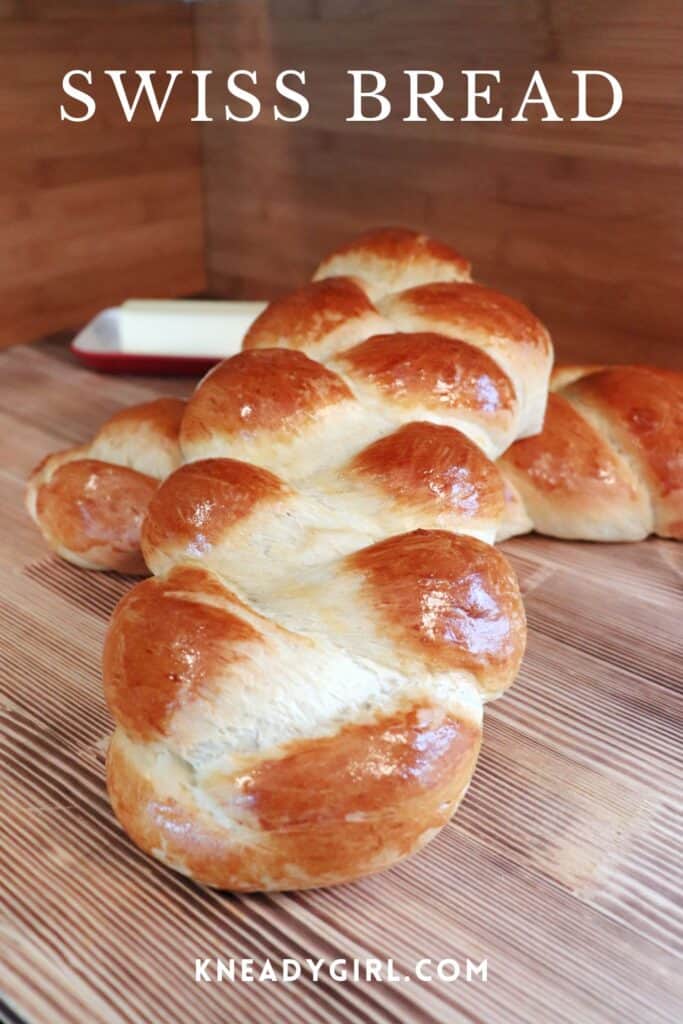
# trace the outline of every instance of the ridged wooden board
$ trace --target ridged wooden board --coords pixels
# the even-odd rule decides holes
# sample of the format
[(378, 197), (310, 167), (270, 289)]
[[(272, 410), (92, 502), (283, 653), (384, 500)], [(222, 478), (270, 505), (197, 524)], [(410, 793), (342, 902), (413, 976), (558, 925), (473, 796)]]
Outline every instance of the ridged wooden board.
[[(0, 355), (1, 516), (0, 685), (2, 712), (0, 771), (0, 984), (13, 1017), (36, 1024), (286, 1022), (483, 1022), (487, 1024), (606, 1024), (661, 1024), (681, 1018), (683, 931), (680, 848), (682, 547), (661, 540), (627, 546), (566, 544), (530, 536), (505, 545), (524, 587), (531, 635), (522, 674), (510, 694), (487, 710), (484, 746), (476, 778), (458, 815), (424, 853), (380, 876), (331, 890), (289, 895), (237, 897), (202, 889), (139, 854), (116, 825), (103, 784), (104, 753), (111, 723), (100, 688), (99, 655), (107, 617), (131, 582), (112, 574), (86, 574), (51, 557), (22, 510), (23, 479), (44, 451), (82, 439), (115, 407), (161, 393), (188, 391), (186, 383), (99, 377), (73, 366), (61, 350), (39, 346)], [(403, 975), (422, 957), (488, 960), (487, 983), (278, 983), (194, 984), (195, 957), (269, 957), (276, 965), (282, 957), (392, 957)]]

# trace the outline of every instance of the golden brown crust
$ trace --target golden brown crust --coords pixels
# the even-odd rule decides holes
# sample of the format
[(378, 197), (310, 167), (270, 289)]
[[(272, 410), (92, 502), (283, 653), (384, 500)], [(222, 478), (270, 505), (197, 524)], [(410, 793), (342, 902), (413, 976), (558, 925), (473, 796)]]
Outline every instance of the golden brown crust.
[(99, 430), (96, 437), (112, 432), (129, 432), (134, 433), (142, 427), (146, 427), (153, 431), (160, 438), (172, 442), (177, 442), (180, 426), (186, 403), (181, 399), (170, 397), (162, 397), (149, 402), (122, 409), (111, 417)]
[(502, 479), (496, 467), (473, 442), (460, 432), (452, 428), (423, 422), (415, 422), (406, 425), (364, 449), (351, 461), (346, 471), (358, 479), (370, 481), (385, 492), (390, 501), (431, 510), (435, 508), (465, 518), (499, 518), (503, 508), (503, 490)]
[(388, 226), (372, 229), (357, 236), (349, 242), (340, 246), (327, 256), (326, 260), (336, 256), (344, 256), (360, 251), (378, 256), (389, 261), (398, 262), (414, 259), (417, 254), (425, 253), (440, 259), (452, 261), (464, 271), (470, 268), (470, 263), (452, 247), (409, 228)]
[(607, 367), (586, 365), (559, 367), (554, 376), (555, 385), (565, 385), (550, 395), (542, 433), (515, 443), (500, 460), (500, 466), (524, 507), (524, 515), (507, 516), (499, 535), (506, 536), (533, 528), (554, 536), (591, 540), (624, 541), (640, 540), (651, 533), (683, 539), (683, 373), (636, 366)]
[(170, 551), (178, 561), (182, 556), (196, 558), (205, 557), (231, 526), (251, 513), (257, 505), (276, 500), (290, 493), (289, 488), (274, 474), (250, 464), (235, 460), (218, 458), (201, 460), (185, 465), (168, 477), (152, 499), (142, 530), (141, 546), (148, 564), (153, 569), (158, 551)]
[(599, 371), (607, 367), (600, 364), (561, 364), (553, 367), (550, 379), (550, 390), (555, 391), (560, 391), (575, 381), (585, 376)]
[(465, 670), (472, 673), (486, 694), (498, 693), (512, 682), (519, 668), (526, 638), (525, 614), (515, 575), (507, 560), (495, 549), (476, 539), (439, 530), (417, 530), (411, 533), (393, 537), (355, 553), (346, 559), (347, 565), (364, 576), (367, 602), (402, 645), (408, 643), (433, 670)]
[(635, 498), (635, 492), (619, 460), (602, 437), (562, 395), (550, 393), (544, 428), (541, 434), (518, 441), (500, 458), (502, 466), (519, 470), (536, 490), (549, 493), (566, 500), (576, 498), (582, 503), (613, 498), (617, 500)]
[[(214, 369), (199, 385), (178, 427), (181, 404), (123, 412), (104, 427), (93, 442), (132, 466), (129, 442), (154, 437), (164, 455), (196, 460), (175, 471), (151, 501), (141, 543), (158, 577), (136, 587), (118, 606), (107, 634), (103, 664), (106, 698), (118, 724), (108, 758), (108, 785), (116, 815), (141, 848), (203, 883), (239, 890), (297, 888), (341, 882), (387, 867), (424, 844), (448, 819), (471, 778), (480, 744), (482, 703), (509, 685), (519, 665), (525, 638), (524, 614), (514, 573), (490, 546), (444, 530), (416, 531), (355, 551), (372, 538), (425, 522), (489, 535), (504, 503), (500, 474), (477, 447), (454, 427), (410, 421), (416, 414), (499, 442), (518, 426), (520, 398), (513, 372), (480, 342), (427, 332), (406, 336), (377, 329), (383, 320), (366, 296), (423, 282), (467, 278), (470, 266), (455, 252), (416, 233), (391, 229), (367, 236), (331, 258), (358, 265), (363, 286), (344, 276), (322, 281), (272, 304), (249, 333), (243, 352)], [(338, 353), (350, 380), (304, 355), (305, 349), (325, 360)], [(257, 465), (274, 467), (292, 486)]]
[[(306, 634), (292, 633), (240, 601), (216, 576), (199, 567), (176, 567), (166, 576), (140, 584), (118, 605), (107, 636), (103, 662), (106, 698), (118, 724), (108, 758), (108, 786), (114, 810), (127, 832), (141, 848), (204, 884), (244, 891), (301, 888), (342, 882), (384, 868), (420, 848), (449, 818), (471, 779), (480, 742), (480, 700), (504, 688), (518, 667), (525, 631), (522, 606), (513, 573), (501, 555), (487, 545), (444, 531), (416, 531), (364, 549), (311, 577), (309, 608), (332, 602), (334, 616), (306, 623)], [(358, 581), (372, 611), (366, 623), (382, 637), (375, 662), (371, 648), (346, 651), (345, 621), (349, 616), (335, 600), (334, 578), (355, 593)], [(322, 657), (334, 686), (354, 696), (331, 699), (317, 688)], [(407, 664), (400, 652), (412, 652), (427, 670), (416, 674), (413, 656)], [(209, 464), (219, 482), (227, 481), (218, 460)], [(389, 669), (383, 659), (393, 648), (398, 656)], [(288, 620), (297, 618), (291, 598), (286, 609)], [(279, 482), (267, 475), (265, 483), (275, 491)]]
[(174, 398), (162, 398), (119, 411), (106, 421), (89, 444), (48, 456), (35, 468), (28, 480), (26, 505), (47, 541), (61, 556), (83, 567), (94, 569), (110, 569), (132, 574), (144, 574), (146, 569), (139, 547), (140, 528), (148, 504), (158, 485), (158, 481), (179, 465), (181, 459), (178, 437), (185, 402)]
[(259, 349), (241, 353), (223, 362), (202, 381), (188, 404), (181, 428), (181, 447), (198, 444), (213, 436), (250, 435), (263, 431), (288, 431), (294, 434), (305, 423), (313, 421), (320, 410), (353, 397), (348, 387), (337, 374), (298, 351), (283, 349)]
[(181, 464), (181, 456), (179, 441), (179, 430), (186, 402), (175, 398), (161, 398), (122, 410), (113, 416), (100, 428), (88, 448), (88, 454), (92, 458), (128, 467), (161, 480)]
[(373, 722), (346, 725), (332, 736), (290, 744), (279, 756), (259, 761), (237, 775), (216, 775), (207, 786), (208, 797), (237, 823), (234, 831), (218, 827), (197, 808), (164, 798), (135, 768), (122, 742), (113, 742), (108, 759), (108, 787), (117, 816), (134, 840), (149, 853), (164, 851), (164, 859), (208, 885), (238, 890), (302, 888), (345, 881), (379, 869), (414, 851), (447, 821), (472, 776), (480, 743), (480, 729), (429, 706), (411, 706)]
[[(267, 832), (335, 823), (341, 829), (348, 815), (384, 816), (387, 810), (431, 790), (440, 790), (452, 782), (455, 773), (478, 745), (479, 729), (428, 706), (412, 706), (377, 721), (344, 725), (334, 736), (292, 742), (287, 747), (283, 757), (258, 762), (251, 770), (239, 773), (238, 788), (244, 802)], [(316, 787), (309, 786), (310, 778), (316, 778)], [(431, 827), (437, 822), (428, 822), (422, 827)]]
[(577, 380), (565, 392), (570, 401), (579, 402), (582, 408), (595, 410), (610, 433), (610, 438), (635, 460), (640, 471), (645, 474), (654, 506), (656, 532), (664, 536), (680, 537), (680, 521), (683, 517), (683, 373), (640, 366), (623, 366), (604, 369)]
[(454, 409), (475, 411), (486, 418), (511, 420), (515, 401), (514, 392), (509, 379), (492, 358), (476, 347), (432, 332), (397, 333), (377, 335), (340, 355), (337, 362), (351, 380), (369, 382), (393, 402), (410, 405), (417, 402), (433, 409)]
[(543, 431), (538, 435), (518, 441), (499, 459), (499, 464), (510, 485), (510, 496), (499, 535), (505, 537), (534, 528), (552, 536), (600, 541), (641, 539), (649, 532), (651, 525), (648, 503), (637, 478), (596, 428), (560, 394), (550, 393)]
[(59, 552), (93, 568), (113, 569), (130, 574), (144, 573), (145, 569), (139, 549), (140, 530), (148, 505), (158, 486), (155, 479), (124, 467), (91, 459), (80, 459), (62, 464), (37, 490), (35, 497), (35, 517), (46, 539)]
[(299, 350), (323, 360), (340, 348), (349, 347), (387, 326), (358, 283), (349, 277), (335, 277), (309, 284), (271, 303), (257, 319), (246, 334), (243, 344), (243, 349), (282, 347)]
[(241, 602), (221, 585), (216, 577), (201, 567), (177, 567), (164, 578), (153, 578), (140, 583), (124, 597), (115, 610), (107, 634), (103, 656), (103, 676), (106, 699), (115, 718), (130, 736), (142, 740), (158, 739), (169, 734), (173, 727), (173, 717), (186, 705), (210, 697), (221, 674), (242, 657), (243, 645), (262, 638), (258, 630), (237, 614)]
[(515, 438), (536, 434), (542, 427), (552, 361), (552, 345), (547, 330), (525, 306), (511, 298), (481, 285), (438, 281), (411, 288), (383, 299), (378, 308), (400, 331), (434, 331), (470, 344), (486, 352), (510, 379), (517, 402), (515, 421), (505, 443), (496, 450), (499, 455)]
[(315, 280), (339, 274), (356, 274), (368, 282), (381, 294), (406, 286), (406, 280), (411, 283), (409, 275), (419, 275), (423, 272), (423, 280), (449, 279), (469, 280), (471, 267), (469, 262), (453, 248), (416, 231), (399, 227), (385, 227), (366, 232), (334, 250), (320, 264), (314, 276)]
[(388, 299), (381, 306), (390, 319), (399, 308), (424, 319), (426, 325), (433, 321), (436, 330), (448, 328), (456, 332), (460, 329), (481, 331), (494, 339), (503, 339), (546, 355), (552, 350), (547, 330), (525, 305), (508, 296), (479, 284), (452, 282), (437, 282), (414, 287)]

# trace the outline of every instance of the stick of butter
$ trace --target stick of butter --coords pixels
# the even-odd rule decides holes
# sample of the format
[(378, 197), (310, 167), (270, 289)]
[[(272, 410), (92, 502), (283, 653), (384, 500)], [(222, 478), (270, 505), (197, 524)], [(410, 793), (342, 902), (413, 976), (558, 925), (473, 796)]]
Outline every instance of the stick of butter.
[(265, 307), (266, 302), (207, 300), (153, 300), (131, 299), (123, 303), (119, 310), (119, 346), (121, 352), (141, 354), (219, 358), (231, 356), (239, 351), (246, 331)]

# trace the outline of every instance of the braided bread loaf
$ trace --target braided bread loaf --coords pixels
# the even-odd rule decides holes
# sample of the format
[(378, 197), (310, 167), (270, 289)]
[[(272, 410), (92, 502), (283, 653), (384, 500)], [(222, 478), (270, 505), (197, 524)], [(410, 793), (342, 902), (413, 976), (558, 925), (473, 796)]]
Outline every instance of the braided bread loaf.
[(683, 540), (683, 373), (640, 366), (594, 367), (561, 367), (555, 371), (543, 431), (538, 436), (516, 442), (497, 463), (506, 479), (506, 513), (497, 535), (501, 539), (533, 530), (556, 537), (603, 541), (635, 541), (654, 533)]
[[(269, 472), (228, 460), (210, 460), (179, 469), (153, 499), (144, 529), (145, 556), (165, 573), (138, 584), (117, 607), (108, 632), (103, 663), (106, 696), (117, 724), (108, 754), (108, 787), (114, 811), (134, 842), (157, 859), (205, 884), (237, 890), (278, 890), (334, 884), (385, 868), (424, 845), (446, 822), (465, 792), (474, 769), (481, 738), (483, 701), (502, 692), (515, 678), (525, 643), (524, 611), (514, 574), (501, 553), (478, 540), (441, 530), (401, 534), (343, 556), (303, 567), (291, 556), (273, 572), (263, 571), (275, 536), (275, 563), (284, 549), (273, 519), (264, 519), (262, 537), (250, 523), (250, 544), (241, 550), (208, 542), (199, 494), (215, 496), (213, 483), (225, 484), (233, 508), (260, 499), (267, 503), (281, 483)], [(182, 475), (194, 474), (194, 495), (174, 510), (164, 498), (183, 493)], [(306, 515), (290, 508), (283, 516)]]
[[(319, 280), (271, 304), (246, 335), (243, 354), (213, 370), (201, 384), (183, 415), (183, 405), (175, 399), (165, 431), (158, 429), (159, 408), (148, 404), (119, 415), (103, 427), (92, 445), (53, 456), (36, 469), (29, 482), (27, 506), (52, 547), (81, 566), (144, 572), (138, 547), (141, 522), (158, 478), (179, 462), (227, 454), (279, 472), (290, 482), (308, 478), (307, 490), (334, 491), (337, 511), (343, 506), (341, 491), (347, 487), (347, 508), (364, 494), (365, 520), (389, 514), (400, 490), (404, 508), (401, 530), (417, 525), (443, 526), (493, 540), (502, 511), (501, 484), (492, 466), (467, 442), (468, 438), (494, 459), (517, 437), (540, 427), (552, 355), (547, 331), (522, 305), (469, 282), (469, 265), (454, 251), (413, 232), (389, 228), (365, 236), (328, 258), (315, 274)], [(368, 447), (365, 468), (333, 473)], [(362, 275), (362, 279), (325, 276), (340, 269)], [(424, 520), (425, 502), (442, 511)], [(285, 353), (255, 351), (275, 347), (291, 349)], [(386, 443), (371, 450), (368, 446), (386, 435)], [(367, 293), (383, 297), (374, 308)], [(412, 522), (404, 514), (409, 503), (413, 508)], [(364, 472), (364, 489), (355, 485)], [(106, 443), (115, 434), (119, 443)]]
[[(394, 403), (372, 398), (373, 384), (353, 392), (350, 379), (294, 350), (270, 349), (243, 352), (223, 362), (205, 377), (188, 403), (169, 398), (124, 411), (105, 424), (91, 444), (48, 457), (33, 473), (28, 485), (27, 505), (51, 546), (66, 558), (86, 568), (111, 568), (134, 574), (146, 572), (140, 551), (140, 531), (148, 505), (166, 472), (182, 462), (188, 462), (184, 486), (192, 477), (195, 460), (230, 456), (279, 473), (290, 485), (288, 501), (306, 502), (313, 520), (327, 518), (327, 544), (335, 538), (335, 520), (343, 524), (341, 535), (349, 540), (353, 521), (358, 538), (357, 547), (379, 536), (427, 525), (465, 532), (493, 543), (503, 512), (503, 484), (498, 469), (466, 435), (448, 423), (461, 424), (459, 404), (438, 410), (438, 423), (428, 422), (431, 379), (417, 378), (408, 397)], [(384, 342), (376, 339), (380, 355)]]
[[(260, 347), (256, 324), (245, 352), (223, 362), (200, 383), (180, 420), (179, 445), (185, 462), (154, 493), (142, 529), (141, 547), (154, 578), (137, 586), (119, 605), (108, 632), (104, 660), (105, 692), (117, 723), (108, 758), (108, 785), (115, 813), (136, 843), (165, 863), (206, 884), (239, 890), (299, 888), (337, 883), (383, 868), (422, 846), (448, 819), (462, 797), (473, 773), (480, 742), (483, 704), (513, 682), (525, 644), (524, 611), (514, 574), (502, 555), (477, 537), (492, 539), (502, 507), (502, 484), (495, 467), (468, 435), (496, 422), (497, 404), (466, 400), (480, 378), (460, 371), (452, 340), (436, 335), (373, 334), (365, 341), (350, 337), (353, 317), (343, 318), (344, 341), (327, 350), (327, 366), (296, 349)], [(336, 282), (324, 292), (345, 298), (361, 289), (353, 282)]]
[[(314, 283), (271, 303), (247, 332), (243, 347), (292, 347), (324, 362), (340, 354), (357, 361), (376, 383), (383, 383), (392, 400), (402, 397), (415, 376), (432, 376), (433, 405), (438, 408), (439, 386), (450, 405), (454, 391), (463, 413), (462, 429), (466, 432), (469, 419), (473, 438), (493, 458), (518, 438), (537, 433), (542, 427), (552, 361), (552, 347), (547, 329), (521, 303), (493, 290), (470, 282), (470, 265), (452, 249), (416, 233), (402, 229), (383, 229), (369, 232), (325, 258), (315, 273)], [(373, 335), (386, 335), (381, 364), (364, 367), (362, 342)], [(439, 355), (430, 355), (433, 346)]]

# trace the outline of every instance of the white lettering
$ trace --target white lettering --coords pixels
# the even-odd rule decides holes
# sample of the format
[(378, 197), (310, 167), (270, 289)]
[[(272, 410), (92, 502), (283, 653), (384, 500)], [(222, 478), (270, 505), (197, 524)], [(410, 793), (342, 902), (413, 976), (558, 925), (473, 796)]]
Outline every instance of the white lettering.
[(487, 85), (482, 89), (477, 90), (477, 80), (479, 76), (485, 75), (493, 78), (496, 82), (500, 84), (500, 70), (475, 70), (471, 69), (461, 71), (467, 82), (467, 114), (460, 120), (464, 122), (495, 121), (503, 121), (503, 110), (500, 106), (494, 114), (487, 116), (477, 114), (477, 100), (482, 98), (487, 104), (491, 104), (491, 86)]
[(249, 106), (251, 113), (241, 116), (233, 113), (228, 105), (225, 105), (225, 121), (248, 122), (254, 120), (259, 114), (261, 110), (260, 100), (250, 92), (237, 85), (237, 77), (244, 76), (257, 85), (257, 72), (245, 69), (239, 69), (230, 73), (227, 79), (227, 88), (229, 93)]
[(64, 75), (62, 81), (63, 90), (67, 95), (83, 104), (86, 109), (84, 114), (80, 116), (69, 114), (63, 104), (60, 107), (60, 119), (75, 122), (82, 122), (87, 121), (92, 118), (96, 110), (96, 102), (89, 94), (82, 90), (75, 87), (71, 83), (74, 76), (81, 76), (92, 86), (92, 71), (86, 70), (73, 69)]
[(193, 70), (192, 73), (197, 79), (197, 114), (191, 120), (194, 122), (212, 122), (213, 118), (207, 115), (206, 102), (207, 98), (206, 91), (206, 83), (209, 75), (213, 73), (211, 70)]
[[(536, 69), (532, 76), (527, 91), (516, 115), (510, 119), (514, 122), (525, 122), (529, 120), (525, 115), (526, 107), (531, 104), (540, 104), (545, 108), (545, 115), (540, 119), (544, 122), (560, 122), (564, 119), (557, 114), (540, 71)], [(539, 95), (533, 95), (535, 90)]]
[(155, 120), (159, 122), (164, 112), (177, 78), (182, 75), (182, 70), (167, 70), (166, 73), (169, 77), (169, 81), (161, 103), (159, 102), (153, 85), (152, 78), (157, 72), (153, 70), (137, 70), (133, 73), (139, 77), (139, 84), (134, 99), (130, 102), (123, 83), (123, 77), (129, 73), (123, 70), (105, 70), (104, 74), (112, 80), (122, 109), (127, 121), (131, 122), (143, 95), (146, 95)]
[(310, 109), (310, 105), (308, 99), (301, 93), (285, 84), (285, 80), (286, 76), (293, 76), (299, 79), (302, 84), (306, 85), (306, 75), (304, 70), (287, 69), (279, 73), (276, 80), (276, 88), (279, 94), (295, 103), (299, 109), (299, 113), (295, 116), (288, 116), (281, 113), (277, 105), (274, 106), (274, 120), (281, 120), (290, 123), (298, 122), (306, 117)]
[[(616, 77), (607, 72), (596, 70), (573, 70), (572, 74), (578, 77), (578, 91), (577, 116), (570, 120), (577, 122), (593, 122), (609, 120), (617, 114), (621, 108), (623, 101), (623, 90)], [(588, 90), (588, 76), (597, 76), (606, 79), (609, 83), (612, 93), (612, 105), (607, 113), (600, 115), (590, 115), (587, 110)]]
[[(349, 122), (368, 121), (380, 121), (386, 119), (391, 111), (391, 103), (383, 93), (386, 86), (386, 77), (379, 72), (371, 70), (350, 70), (346, 72), (351, 76), (353, 81), (353, 115), (345, 120)], [(379, 105), (379, 113), (375, 116), (365, 116), (363, 102), (365, 98), (376, 100)], [(373, 76), (375, 85), (373, 90), (364, 87), (363, 76)]]
[[(428, 118), (419, 114), (420, 102), (424, 103), (436, 116), (441, 121), (453, 121), (454, 119), (447, 114), (434, 99), (435, 96), (440, 95), (444, 87), (444, 80), (441, 74), (427, 70), (405, 70), (404, 74), (408, 77), (410, 85), (410, 106), (408, 116), (402, 119), (406, 122), (426, 122)], [(431, 78), (431, 90), (422, 90), (419, 86), (419, 76), (427, 76)]]

